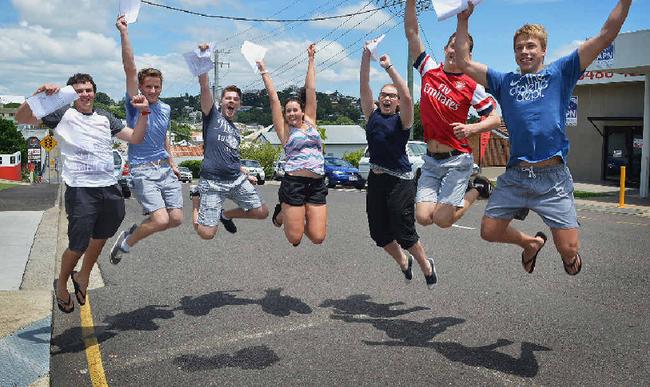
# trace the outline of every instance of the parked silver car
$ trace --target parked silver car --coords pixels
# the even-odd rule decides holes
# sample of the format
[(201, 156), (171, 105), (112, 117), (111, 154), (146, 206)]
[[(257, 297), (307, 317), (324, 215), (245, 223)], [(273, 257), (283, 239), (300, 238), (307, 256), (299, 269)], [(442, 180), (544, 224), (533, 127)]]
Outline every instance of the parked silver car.
[(191, 183), (193, 178), (193, 176), (191, 170), (187, 167), (180, 166), (178, 169), (180, 173), (180, 178), (178, 179), (182, 182), (186, 182)]
[(255, 176), (257, 180), (257, 184), (262, 185), (265, 183), (265, 174), (264, 170), (259, 161), (246, 159), (241, 159), (240, 162), (243, 167), (247, 170), (249, 175)]
[(129, 171), (129, 165), (126, 156), (122, 155), (119, 151), (113, 149), (114, 167), (114, 174), (122, 190), (124, 198), (129, 198), (131, 194), (129, 183), (131, 177)]
[[(427, 149), (426, 143), (419, 141), (408, 141), (406, 147), (406, 152), (416, 180), (421, 176), (421, 168), (424, 163), (423, 157), (426, 153)], [(368, 147), (366, 147), (363, 156), (359, 162), (359, 171), (362, 177), (367, 180), (370, 168), (369, 165), (369, 154)], [(478, 175), (480, 172), (480, 168), (475, 162), (473, 166), (472, 176)]]

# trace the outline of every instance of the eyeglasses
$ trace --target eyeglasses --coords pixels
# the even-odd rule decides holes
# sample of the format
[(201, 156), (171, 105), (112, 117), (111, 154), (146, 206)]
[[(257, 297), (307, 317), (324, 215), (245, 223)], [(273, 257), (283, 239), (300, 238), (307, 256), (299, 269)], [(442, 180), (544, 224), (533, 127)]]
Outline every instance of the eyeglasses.
[(380, 98), (381, 99), (386, 98), (393, 99), (397, 99), (399, 98), (398, 94), (391, 93), (387, 93), (381, 92), (379, 96)]

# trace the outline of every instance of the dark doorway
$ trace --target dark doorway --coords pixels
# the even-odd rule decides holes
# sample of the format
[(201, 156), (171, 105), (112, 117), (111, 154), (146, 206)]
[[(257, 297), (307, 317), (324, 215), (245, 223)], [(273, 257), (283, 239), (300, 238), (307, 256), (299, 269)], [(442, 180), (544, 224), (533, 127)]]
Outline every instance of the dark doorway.
[(616, 181), (620, 181), (620, 166), (626, 166), (626, 185), (638, 187), (640, 181), (641, 159), (641, 151), (643, 140), (643, 128), (640, 126), (606, 126), (604, 135), (603, 180)]

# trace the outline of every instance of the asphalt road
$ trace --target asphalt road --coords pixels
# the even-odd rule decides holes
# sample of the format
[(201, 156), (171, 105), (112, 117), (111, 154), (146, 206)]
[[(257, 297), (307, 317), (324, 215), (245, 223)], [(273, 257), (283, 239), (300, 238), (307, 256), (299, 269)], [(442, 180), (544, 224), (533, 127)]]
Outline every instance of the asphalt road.
[[(105, 251), (99, 261), (106, 286), (89, 292), (95, 330), (107, 381), (111, 385), (585, 385), (649, 385), (648, 359), (650, 332), (649, 281), (650, 219), (581, 211), (583, 270), (576, 278), (565, 275), (559, 256), (550, 243), (541, 251), (534, 274), (526, 274), (521, 268), (518, 248), (481, 241), (478, 229), (485, 203), (481, 202), (457, 224), (468, 228), (418, 228), (428, 253), (436, 259), (440, 283), (434, 290), (428, 290), (419, 269), (408, 285), (393, 261), (369, 239), (365, 213), (365, 192), (330, 191), (328, 239), (319, 247), (306, 240), (295, 249), (269, 221), (237, 221), (239, 233), (232, 235), (221, 229), (214, 241), (201, 241), (191, 227), (189, 206), (182, 226), (142, 241), (117, 267), (110, 264)], [(91, 385), (78, 311), (69, 316), (55, 311), (52, 343), (51, 380), (53, 386)], [(129, 199), (124, 227), (142, 219), (138, 203)], [(534, 213), (525, 221), (516, 225), (532, 233), (546, 228)], [(259, 189), (271, 209), (277, 196), (277, 186), (264, 185)]]

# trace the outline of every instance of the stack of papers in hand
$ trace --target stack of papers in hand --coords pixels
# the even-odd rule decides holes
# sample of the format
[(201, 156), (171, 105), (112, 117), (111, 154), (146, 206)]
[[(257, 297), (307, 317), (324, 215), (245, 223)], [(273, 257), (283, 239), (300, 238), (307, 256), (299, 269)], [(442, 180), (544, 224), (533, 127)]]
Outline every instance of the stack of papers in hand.
[(265, 47), (260, 46), (245, 40), (241, 48), (241, 52), (245, 58), (252, 68), (255, 73), (259, 73), (256, 62), (262, 61), (267, 51)]
[(438, 21), (441, 21), (456, 15), (468, 8), (468, 3), (470, 2), (476, 6), (481, 0), (432, 0), (432, 4), (436, 13), (438, 17)]
[(212, 69), (214, 65), (212, 57), (215, 47), (215, 43), (210, 43), (208, 49), (204, 51), (202, 51), (198, 48), (190, 52), (183, 54), (185, 60), (190, 70), (194, 76), (199, 76), (208, 72)]
[(120, 0), (119, 5), (119, 15), (124, 15), (127, 23), (131, 24), (136, 22), (138, 17), (141, 4), (141, 0)]
[(45, 92), (41, 92), (27, 99), (27, 102), (34, 116), (39, 119), (65, 106), (69, 105), (79, 97), (77, 93), (72, 86), (67, 86), (62, 88), (56, 93), (48, 96)]
[(369, 51), (370, 51), (371, 55), (371, 56), (375, 61), (379, 61), (379, 57), (377, 52), (379, 43), (384, 39), (385, 35), (386, 34), (383, 34), (377, 38), (371, 40), (366, 42), (366, 46)]

